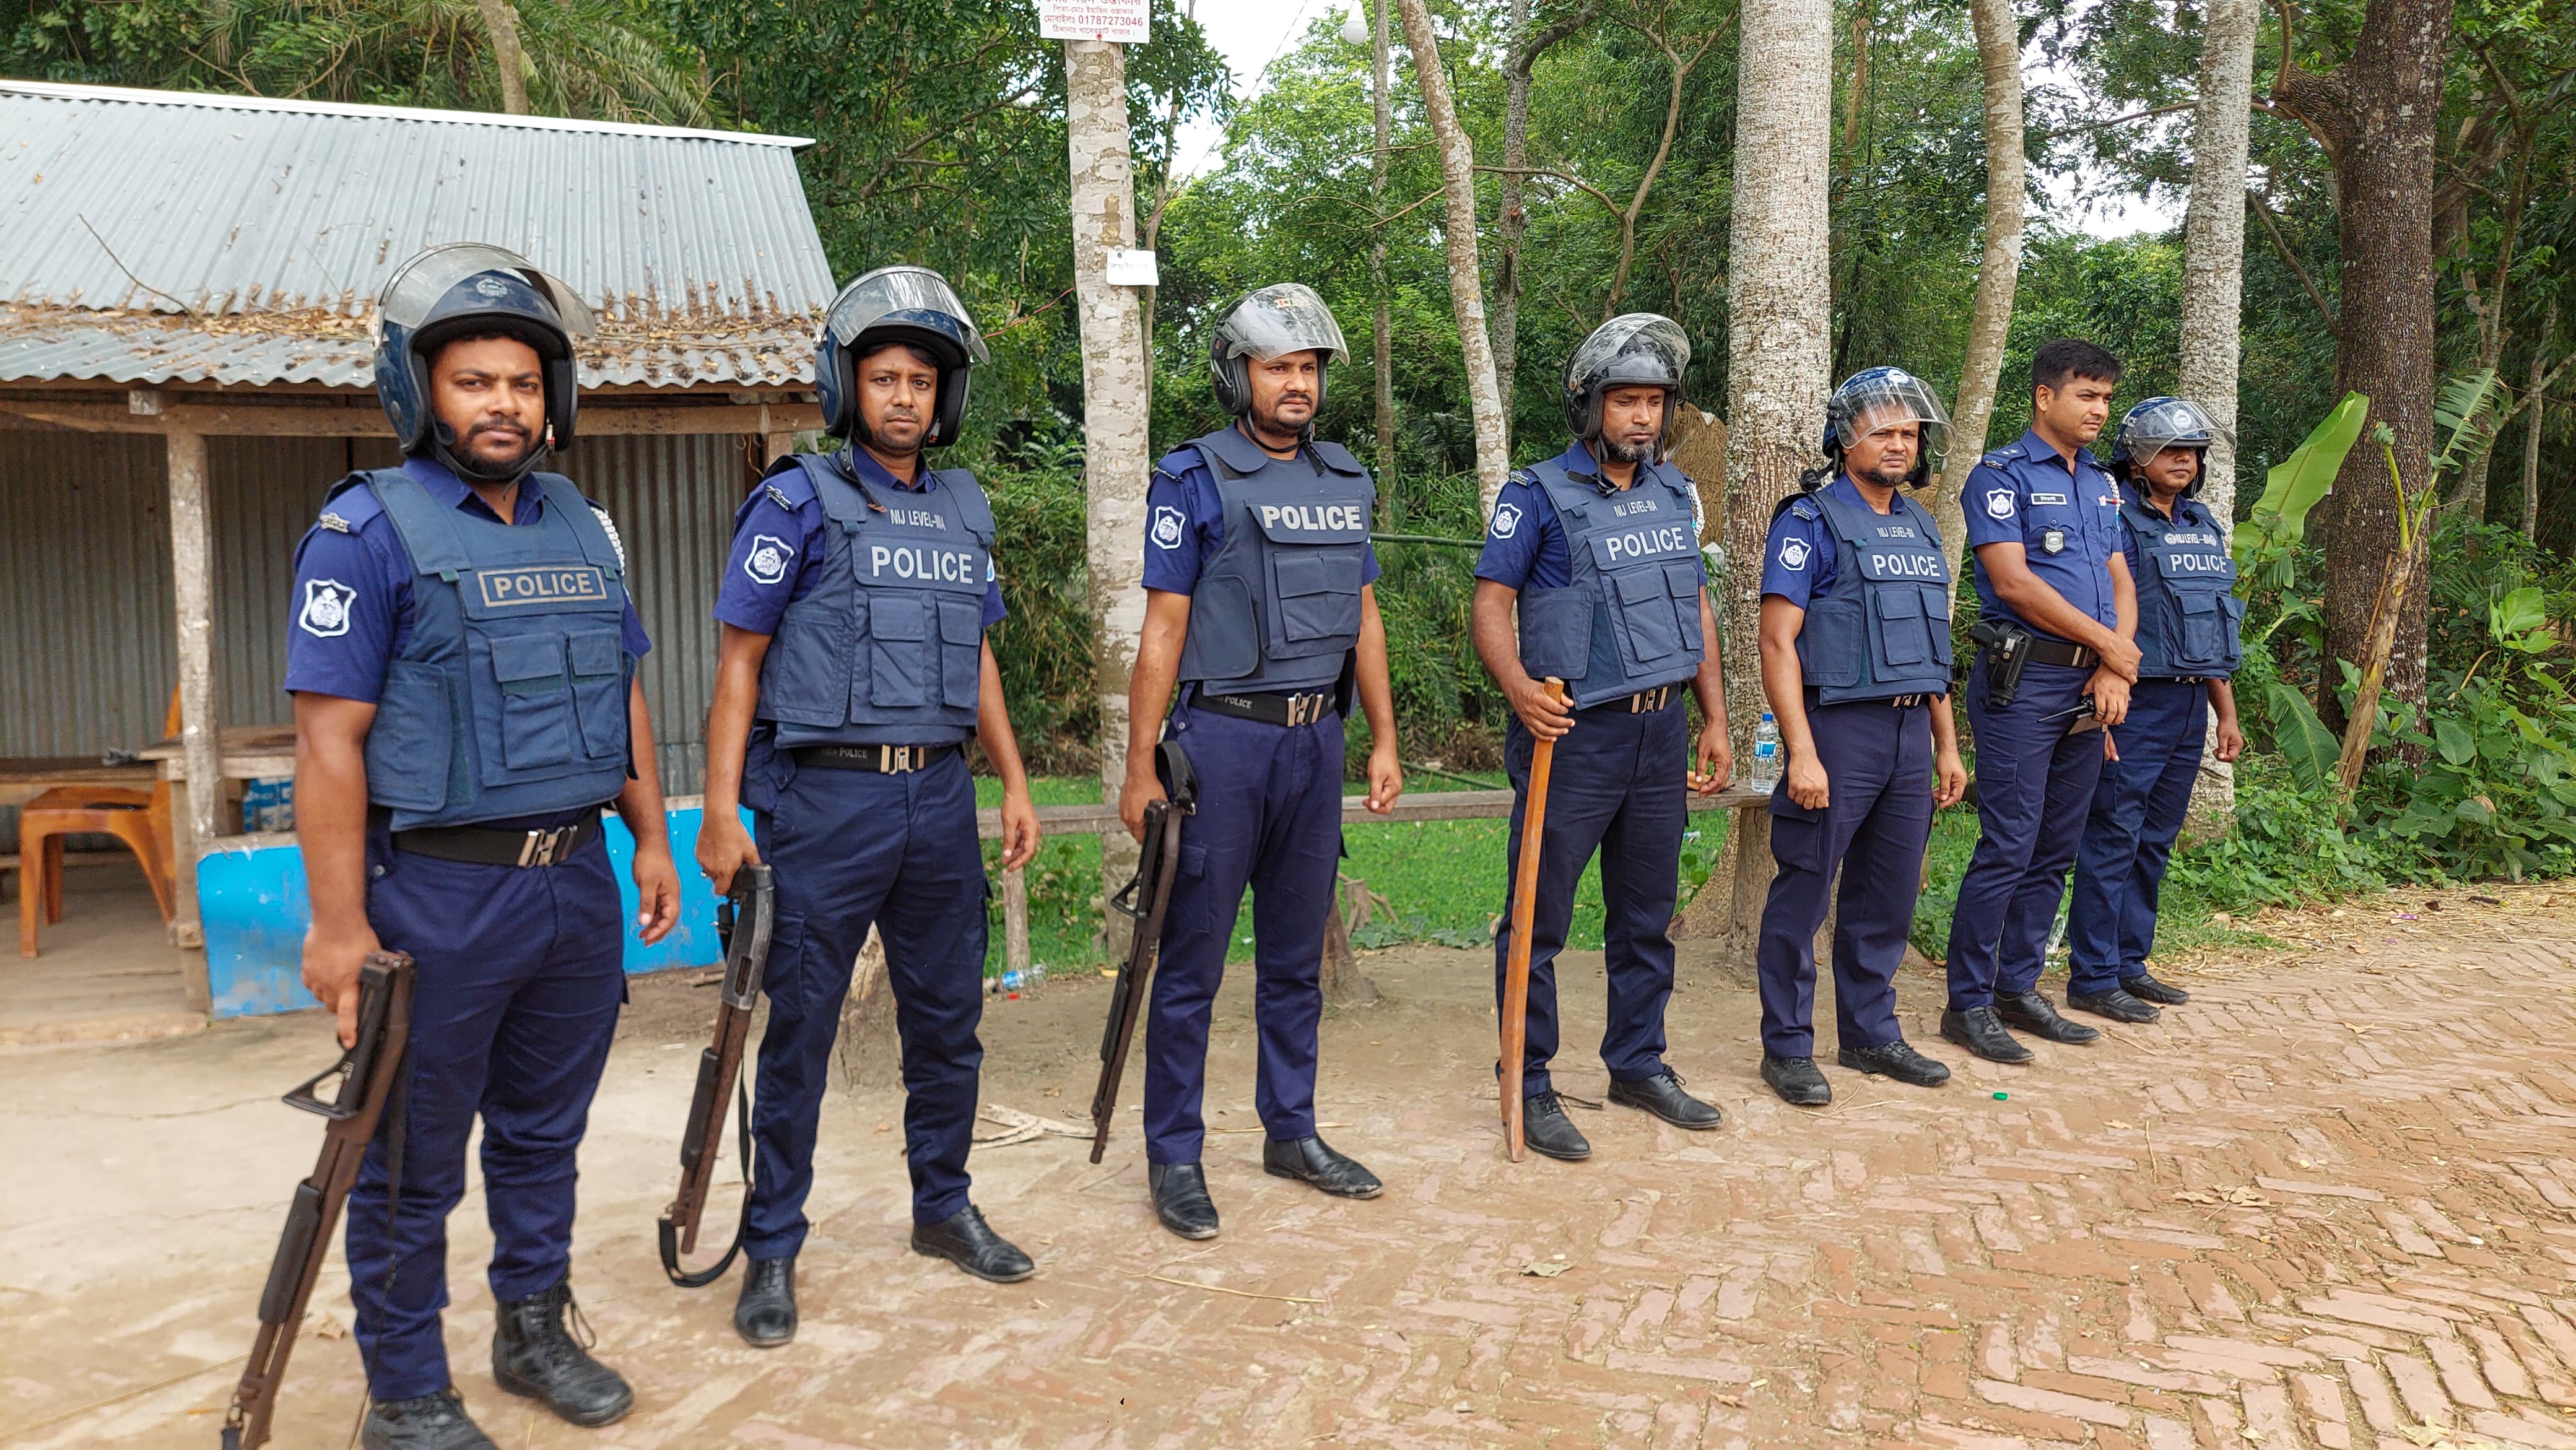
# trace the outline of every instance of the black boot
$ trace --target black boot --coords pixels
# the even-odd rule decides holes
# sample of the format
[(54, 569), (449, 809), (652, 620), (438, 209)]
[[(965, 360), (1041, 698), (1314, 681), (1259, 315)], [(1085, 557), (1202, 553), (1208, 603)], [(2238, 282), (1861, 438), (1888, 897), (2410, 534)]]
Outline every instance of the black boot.
[(1581, 1161), (1591, 1156), (1592, 1146), (1567, 1115), (1558, 1094), (1548, 1090), (1524, 1098), (1523, 1139), (1526, 1147), (1543, 1155), (1563, 1161)]
[(2016, 1064), (2031, 1062), (2035, 1055), (2006, 1031), (1993, 1005), (1966, 1009), (1946, 1009), (1941, 1018), (1940, 1033), (1943, 1038), (1964, 1047), (1976, 1056), (1999, 1063)]
[(2069, 1007), (2125, 1023), (2142, 1024), (2157, 1022), (2161, 1014), (2158, 1008), (2138, 998), (2123, 987), (2116, 987), (2106, 992), (2081, 994), (2069, 990), (2067, 1001)]
[(1717, 1128), (1723, 1119), (1720, 1110), (1684, 1092), (1678, 1074), (1667, 1068), (1649, 1078), (1634, 1082), (1612, 1079), (1607, 1095), (1609, 1101), (1647, 1111), (1673, 1126), (1694, 1130), (1705, 1130)]
[(2123, 979), (2122, 986), (2129, 994), (2145, 1002), (2166, 1006), (2181, 1005), (2190, 1002), (2190, 994), (2186, 991), (2164, 983), (2143, 970), (2135, 976)]
[(910, 1242), (915, 1253), (948, 1259), (970, 1274), (994, 1283), (1015, 1283), (1033, 1276), (1036, 1266), (1025, 1253), (993, 1231), (976, 1208), (970, 1205), (937, 1225), (914, 1225)]
[(601, 1427), (623, 1418), (633, 1406), (633, 1392), (619, 1374), (592, 1357), (584, 1344), (575, 1339), (566, 1321), (578, 1322), (584, 1339), (593, 1339), (574, 1302), (567, 1277), (535, 1296), (498, 1305), (493, 1346), (493, 1372), (503, 1390), (540, 1399), (561, 1418), (580, 1427)]
[(740, 1336), (753, 1347), (780, 1347), (794, 1340), (798, 1325), (798, 1309), (795, 1293), (795, 1255), (766, 1260), (749, 1259), (733, 1320)]
[(1197, 1162), (1182, 1164), (1148, 1164), (1149, 1190), (1158, 1216), (1166, 1228), (1185, 1239), (1202, 1240), (1216, 1237), (1219, 1231), (1219, 1217), (1207, 1189), (1202, 1166)]
[(1793, 1106), (1822, 1107), (1832, 1103), (1830, 1083), (1816, 1066), (1811, 1056), (1781, 1057), (1765, 1053), (1759, 1074), (1783, 1101)]
[(2065, 1044), (2083, 1044), (2097, 1040), (2101, 1033), (2096, 1029), (2075, 1023), (2060, 1015), (2044, 994), (2035, 989), (2018, 995), (1999, 996), (1995, 1005), (1996, 1014), (2004, 1023), (2050, 1041)]
[(1922, 1055), (1903, 1039), (1882, 1045), (1860, 1048), (1845, 1047), (1837, 1050), (1840, 1065), (1870, 1074), (1883, 1075), (1914, 1086), (1933, 1087), (1946, 1083), (1952, 1074), (1947, 1066)]
[(469, 1418), (456, 1391), (452, 1388), (413, 1399), (371, 1404), (365, 1419), (360, 1440), (363, 1450), (498, 1450), (494, 1443)]
[(1262, 1164), (1269, 1175), (1302, 1180), (1333, 1196), (1360, 1199), (1374, 1198), (1382, 1192), (1382, 1182), (1363, 1165), (1331, 1148), (1317, 1135), (1294, 1140), (1265, 1139)]

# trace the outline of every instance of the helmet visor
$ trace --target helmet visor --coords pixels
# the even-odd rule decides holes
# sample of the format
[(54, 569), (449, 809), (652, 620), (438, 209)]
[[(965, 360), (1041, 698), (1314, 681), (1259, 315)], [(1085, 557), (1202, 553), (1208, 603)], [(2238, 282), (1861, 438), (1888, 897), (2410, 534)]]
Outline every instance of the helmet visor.
[(1880, 368), (1852, 377), (1836, 392), (1827, 410), (1835, 438), (1846, 449), (1881, 431), (1920, 425), (1924, 457), (1937, 463), (1946, 453), (1950, 422), (1940, 402), (1920, 379), (1897, 368)]
[(1215, 328), (1214, 341), (1219, 356), (1230, 357), (1248, 356), (1265, 361), (1296, 352), (1313, 350), (1327, 353), (1327, 363), (1348, 355), (1347, 343), (1331, 311), (1319, 295), (1303, 284), (1283, 283), (1255, 290), (1235, 306)]
[(509, 250), (488, 244), (461, 242), (431, 247), (399, 265), (379, 295), (377, 328), (391, 325), (416, 330), (439, 313), (440, 305), (458, 285), (484, 273), (503, 272), (516, 274), (541, 295), (570, 335), (590, 336), (596, 328), (590, 308), (570, 287)]
[(2182, 398), (2158, 398), (2137, 406), (2124, 419), (2115, 442), (2116, 455), (2143, 464), (2170, 446), (2209, 447), (2220, 433), (2203, 409), (2195, 403)]
[(1637, 384), (1678, 389), (1691, 356), (1691, 347), (1679, 326), (1667, 317), (1650, 313), (1631, 313), (1612, 318), (1585, 338), (1569, 359), (1564, 377), (1568, 393), (1583, 393), (1597, 387)]
[(834, 300), (824, 323), (825, 334), (846, 349), (871, 330), (897, 328), (921, 331), (946, 340), (971, 365), (989, 362), (989, 350), (959, 297), (938, 273), (921, 267), (899, 266), (878, 269), (851, 281)]

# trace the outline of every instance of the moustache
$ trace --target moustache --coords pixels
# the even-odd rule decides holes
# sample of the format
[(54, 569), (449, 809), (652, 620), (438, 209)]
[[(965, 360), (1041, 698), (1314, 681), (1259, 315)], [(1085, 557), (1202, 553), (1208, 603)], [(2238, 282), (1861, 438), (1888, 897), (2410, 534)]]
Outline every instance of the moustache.
[(512, 420), (496, 419), (484, 421), (473, 426), (466, 435), (469, 440), (488, 434), (506, 434), (523, 440), (531, 436), (528, 429)]

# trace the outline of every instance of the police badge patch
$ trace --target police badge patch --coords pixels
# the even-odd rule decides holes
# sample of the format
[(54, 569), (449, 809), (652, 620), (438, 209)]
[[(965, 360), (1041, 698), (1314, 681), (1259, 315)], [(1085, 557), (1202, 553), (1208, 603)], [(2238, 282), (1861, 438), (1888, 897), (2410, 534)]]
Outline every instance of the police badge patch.
[(1986, 510), (1990, 517), (1999, 520), (2013, 517), (2016, 507), (2014, 491), (2006, 488), (1998, 488), (1989, 491), (1986, 496)]
[(1186, 523), (1184, 513), (1177, 507), (1166, 505), (1155, 508), (1151, 529), (1151, 537), (1157, 546), (1166, 550), (1177, 549), (1183, 541)]
[(356, 590), (331, 579), (307, 580), (304, 604), (298, 618), (298, 626), (315, 637), (332, 638), (346, 635), (350, 629)]
[(778, 584), (785, 579), (789, 562), (795, 554), (794, 548), (785, 541), (773, 535), (756, 535), (743, 566), (746, 573), (755, 583), (766, 586)]
[(1783, 541), (1780, 553), (1780, 563), (1784, 569), (1793, 572), (1803, 571), (1811, 553), (1811, 546), (1804, 540), (1792, 537)]
[(1499, 540), (1510, 540), (1515, 534), (1523, 513), (1518, 506), (1505, 504), (1498, 507), (1495, 514), (1491, 531), (1493, 537)]
[(2042, 538), (2042, 548), (2045, 553), (2053, 556), (2063, 552), (2066, 545), (2066, 533), (2063, 529), (2053, 528), (2045, 531)]

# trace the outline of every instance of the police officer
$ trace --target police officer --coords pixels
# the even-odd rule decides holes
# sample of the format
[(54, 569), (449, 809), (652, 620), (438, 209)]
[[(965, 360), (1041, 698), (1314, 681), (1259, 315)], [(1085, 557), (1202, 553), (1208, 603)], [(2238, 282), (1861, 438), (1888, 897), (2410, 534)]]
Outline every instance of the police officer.
[(1969, 475), (1962, 493), (1981, 609), (1980, 651), (1969, 681), (1968, 711), (1977, 749), (1981, 836), (1960, 886), (1948, 944), (1949, 999), (1941, 1034), (1981, 1057), (2010, 1064), (2032, 1058), (2006, 1024), (2062, 1044), (2094, 1041), (2099, 1031), (2062, 1018), (2037, 987), (2048, 939), (2110, 740), (2082, 726), (2119, 724), (2138, 668), (2135, 597), (2120, 534), (2121, 488), (2085, 448), (2103, 428), (2122, 365), (2089, 342), (2057, 338), (2033, 355), (2033, 424), (2017, 443), (1987, 455)]
[[(698, 862), (720, 892), (742, 865), (766, 861), (776, 874), (777, 912), (764, 981), (770, 1011), (758, 1052), (752, 1118), (757, 1157), (743, 1240), (749, 1262), (734, 1318), (739, 1334), (757, 1348), (787, 1344), (797, 1331), (794, 1262), (811, 1228), (804, 1209), (840, 1009), (871, 925), (880, 932), (902, 1050), (906, 1157), (913, 1191), (911, 1249), (997, 1283), (1031, 1276), (1033, 1261), (990, 1228), (969, 1197), (968, 1157), (977, 1102), (988, 894), (965, 742), (977, 740), (1002, 783), (1004, 864), (1016, 867), (1033, 854), (1039, 830), (986, 631), (1005, 616), (992, 559), (995, 525), (987, 496), (965, 469), (930, 470), (922, 453), (957, 438), (973, 368), (990, 354), (960, 300), (936, 272), (895, 265), (858, 277), (837, 296), (819, 332), (816, 374), (826, 431), (841, 448), (781, 459), (741, 507), (715, 613), (721, 627)], [(741, 828), (738, 804), (753, 810), (758, 844)]]
[(1906, 1044), (1896, 1019), (1893, 977), (1904, 955), (1934, 809), (1958, 801), (1966, 784), (1948, 699), (1951, 671), (1947, 554), (1929, 512), (1900, 490), (1923, 488), (1946, 441), (1948, 419), (1926, 385), (1901, 369), (1881, 366), (1853, 375), (1830, 399), (1822, 445), (1829, 466), (1776, 510), (1766, 545), (1760, 630), (1762, 678), (1785, 752), (1785, 772), (1771, 799), (1771, 849), (1779, 866), (1766, 903), (1757, 953), (1763, 1019), (1762, 1077), (1791, 1105), (1826, 1106), (1832, 1089), (1813, 1061), (1814, 946), (1836, 870), (1843, 872), (1833, 952), (1840, 1065), (1927, 1088), (1947, 1082), (1950, 1070)]
[(2105, 763), (2078, 849), (2068, 924), (2070, 1006), (2124, 1022), (2154, 1022), (2162, 1005), (2182, 1005), (2189, 996), (2148, 972), (2161, 881), (2188, 808), (2212, 712), (2216, 717), (2216, 759), (2232, 763), (2245, 749), (2229, 677), (2240, 662), (2242, 603), (2232, 593), (2235, 571), (2219, 522), (2197, 498), (2216, 428), (2198, 404), (2161, 396), (2139, 403), (2122, 418), (2111, 461), (2124, 483), (2125, 558), (2136, 585), (2140, 674), (2118, 737), (2118, 758)]
[(679, 900), (647, 711), (633, 676), (648, 643), (626, 588), (623, 550), (609, 517), (541, 463), (573, 437), (577, 375), (571, 335), (590, 331), (589, 311), (565, 285), (499, 247), (451, 243), (404, 262), (379, 296), (374, 384), (405, 460), (340, 481), (299, 546), (287, 675), (297, 725), (299, 828), (312, 906), (302, 977), (352, 1039), (363, 958), (379, 948), (408, 952), (417, 962), (405, 1086), (367, 1153), (347, 1206), (347, 1259), (371, 1402), (360, 1437), (369, 1450), (489, 1450), (452, 1383), (440, 1322), (447, 1295), (445, 1219), (464, 1194), (467, 1139), (480, 1113), (486, 1208), (497, 1241), (487, 1279), (497, 1307), (492, 1362), (498, 1384), (581, 1426), (607, 1425), (632, 1407), (630, 1387), (566, 1332), (576, 1156), (624, 996), (622, 911), (599, 814), (612, 801), (635, 839), (636, 925), (648, 944), (670, 931)]
[[(1664, 1010), (1673, 986), (1674, 949), (1667, 931), (1676, 904), (1687, 787), (1714, 794), (1731, 771), (1717, 643), (1699, 550), (1695, 485), (1665, 460), (1690, 345), (1675, 322), (1639, 312), (1605, 322), (1574, 349), (1563, 371), (1563, 399), (1574, 440), (1561, 455), (1516, 472), (1501, 491), (1479, 564), (1470, 620), (1477, 652), (1516, 715), (1506, 733), (1506, 764), (1517, 794), (1510, 831), (1503, 921), (1509, 923), (1535, 741), (1556, 741), (1530, 946), (1523, 1089), (1525, 1143), (1543, 1155), (1571, 1161), (1589, 1157), (1590, 1145), (1564, 1112), (1548, 1068), (1560, 1040), (1553, 965), (1566, 940), (1577, 882), (1596, 849), (1601, 854), (1609, 1012), (1601, 1053), (1609, 1074), (1608, 1098), (1689, 1130), (1718, 1127), (1720, 1111), (1688, 1094), (1664, 1060)], [(1694, 771), (1684, 686), (1704, 710)], [(1498, 1003), (1511, 947), (1508, 925), (1494, 942)], [(1551, 701), (1543, 684), (1550, 676), (1567, 681), (1567, 699)]]
[(1367, 808), (1385, 814), (1403, 790), (1385, 642), (1372, 584), (1379, 570), (1366, 536), (1375, 493), (1369, 474), (1342, 445), (1312, 437), (1330, 363), (1348, 352), (1332, 312), (1312, 289), (1289, 282), (1253, 291), (1222, 316), (1209, 346), (1216, 400), (1236, 421), (1166, 455), (1150, 481), (1144, 571), (1146, 615), (1131, 684), (1128, 770), (1119, 805), (1129, 831), (1140, 834), (1146, 806), (1164, 793), (1153, 766), (1158, 733), (1182, 745), (1200, 788), (1167, 911), (1150, 1005), (1143, 1107), (1150, 1197), (1164, 1226), (1187, 1239), (1214, 1237), (1220, 1222), (1202, 1170), (1204, 1065), (1212, 1006), (1247, 883), (1253, 891), (1258, 1057), (1255, 1104), (1264, 1129), (1263, 1169), (1347, 1199), (1378, 1196), (1381, 1180), (1318, 1136), (1314, 1110), (1323, 948), (1340, 852), (1345, 719), (1355, 691), (1370, 726)]

